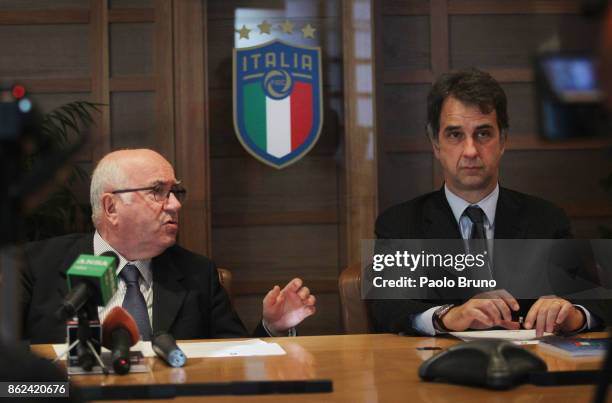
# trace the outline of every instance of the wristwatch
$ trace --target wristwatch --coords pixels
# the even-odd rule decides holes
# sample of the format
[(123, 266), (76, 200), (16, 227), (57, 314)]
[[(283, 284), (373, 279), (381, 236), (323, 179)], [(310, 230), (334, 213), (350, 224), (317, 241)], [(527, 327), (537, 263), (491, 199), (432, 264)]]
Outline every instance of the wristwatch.
[(454, 304), (447, 304), (441, 306), (434, 311), (433, 318), (433, 323), (434, 329), (438, 332), (446, 332), (444, 333), (451, 331), (443, 324), (442, 318), (456, 305)]

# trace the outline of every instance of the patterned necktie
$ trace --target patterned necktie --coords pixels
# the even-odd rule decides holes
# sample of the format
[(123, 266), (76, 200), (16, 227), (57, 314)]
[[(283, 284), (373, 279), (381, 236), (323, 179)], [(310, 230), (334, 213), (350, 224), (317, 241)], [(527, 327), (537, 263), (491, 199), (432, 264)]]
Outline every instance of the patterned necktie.
[(122, 306), (129, 312), (137, 323), (142, 340), (147, 341), (151, 339), (151, 327), (145, 300), (139, 286), (139, 281), (140, 273), (136, 266), (129, 264), (120, 271), (120, 276), (124, 281), (126, 285), (126, 292)]

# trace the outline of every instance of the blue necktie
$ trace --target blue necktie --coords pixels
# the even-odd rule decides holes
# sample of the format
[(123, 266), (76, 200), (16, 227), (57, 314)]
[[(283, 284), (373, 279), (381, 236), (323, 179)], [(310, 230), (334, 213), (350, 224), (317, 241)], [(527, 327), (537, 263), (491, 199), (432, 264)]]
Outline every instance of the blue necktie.
[(126, 292), (122, 306), (129, 312), (137, 323), (142, 340), (147, 341), (151, 339), (151, 327), (146, 304), (144, 297), (140, 290), (139, 281), (140, 274), (138, 268), (132, 264), (128, 264), (120, 271), (120, 276), (124, 281), (126, 285)]

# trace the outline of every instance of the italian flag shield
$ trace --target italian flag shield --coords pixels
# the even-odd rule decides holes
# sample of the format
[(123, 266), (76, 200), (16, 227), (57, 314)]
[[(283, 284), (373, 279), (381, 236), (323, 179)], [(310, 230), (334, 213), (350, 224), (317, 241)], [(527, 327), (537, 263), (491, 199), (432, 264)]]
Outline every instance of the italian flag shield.
[(276, 40), (262, 45), (248, 48), (234, 49), (234, 124), (237, 137), (246, 150), (259, 160), (276, 168), (283, 168), (295, 162), (305, 155), (314, 145), (318, 139), (322, 124), (322, 94), (320, 48), (298, 47)]

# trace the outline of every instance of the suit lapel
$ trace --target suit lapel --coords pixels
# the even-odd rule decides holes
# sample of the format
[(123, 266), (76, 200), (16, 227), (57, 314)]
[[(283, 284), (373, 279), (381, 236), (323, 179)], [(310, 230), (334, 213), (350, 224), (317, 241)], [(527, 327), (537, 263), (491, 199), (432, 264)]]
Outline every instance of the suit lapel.
[(168, 331), (175, 320), (182, 305), (187, 292), (185, 288), (181, 283), (183, 277), (182, 272), (174, 264), (167, 251), (152, 260), (153, 279), (153, 332), (164, 331)]
[(64, 280), (59, 282), (58, 291), (63, 300), (68, 292), (67, 279), (66, 273), (77, 257), (81, 254), (93, 254), (93, 234), (86, 234), (78, 239), (64, 255), (64, 260), (58, 268), (58, 275)]
[(527, 223), (525, 219), (521, 214), (521, 203), (514, 196), (505, 189), (500, 187), (500, 192), (496, 208), (495, 223), (495, 239), (509, 239), (524, 238), (527, 227)]
[(444, 193), (444, 187), (439, 191), (434, 193), (432, 197), (426, 201), (423, 207), (423, 238), (428, 239), (453, 239), (461, 237), (459, 227)]

